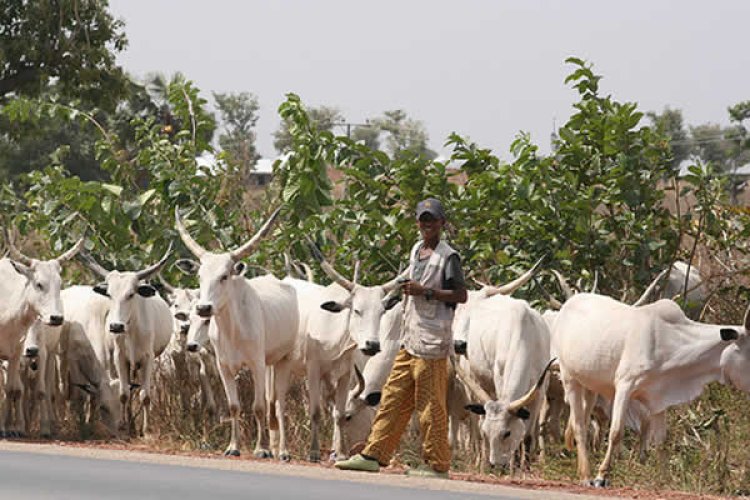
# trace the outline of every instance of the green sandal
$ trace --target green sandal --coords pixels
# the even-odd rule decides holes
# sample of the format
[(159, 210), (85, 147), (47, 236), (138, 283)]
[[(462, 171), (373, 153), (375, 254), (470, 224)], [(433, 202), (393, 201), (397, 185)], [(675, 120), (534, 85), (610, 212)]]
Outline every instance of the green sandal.
[(380, 467), (379, 463), (375, 460), (363, 457), (360, 453), (348, 459), (336, 462), (334, 466), (341, 470), (348, 470), (372, 472), (378, 472)]

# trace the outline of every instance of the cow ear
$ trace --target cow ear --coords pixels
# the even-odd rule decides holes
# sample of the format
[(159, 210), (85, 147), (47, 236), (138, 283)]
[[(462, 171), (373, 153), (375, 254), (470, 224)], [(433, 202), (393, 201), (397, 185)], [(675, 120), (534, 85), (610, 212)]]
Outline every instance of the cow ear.
[(240, 261), (240, 262), (235, 263), (233, 267), (233, 271), (232, 271), (234, 275), (239, 276), (244, 275), (247, 269), (247, 267), (245, 263)]
[(154, 296), (156, 294), (156, 290), (153, 286), (146, 284), (140, 284), (137, 289), (137, 293), (141, 296), (146, 298)]
[(722, 328), (720, 331), (720, 335), (722, 340), (725, 341), (729, 341), (736, 340), (739, 338), (739, 334), (735, 329), (731, 328)]
[(380, 402), (382, 393), (380, 392), (374, 392), (369, 394), (365, 397), (365, 401), (368, 406), (372, 407), (377, 406)]
[(107, 283), (99, 283), (93, 287), (93, 291), (98, 294), (102, 295), (106, 297), (109, 297), (108, 292), (108, 287)]
[(320, 305), (321, 309), (331, 312), (336, 313), (340, 312), (346, 308), (346, 306), (342, 304), (335, 301), (327, 301)]
[(478, 415), (485, 415), (486, 413), (484, 406), (480, 404), (470, 404), (463, 407), (467, 410)]
[(178, 259), (175, 263), (175, 265), (179, 270), (185, 274), (190, 275), (194, 275), (197, 271), (199, 267), (200, 267), (198, 263), (190, 259)]
[(384, 306), (385, 310), (389, 310), (396, 306), (401, 300), (400, 296), (392, 296), (385, 302)]
[(530, 418), (530, 414), (529, 410), (524, 407), (523, 407), (519, 409), (513, 414), (518, 418), (524, 420), (526, 420)]
[(11, 259), (9, 259), (11, 264), (18, 273), (25, 277), (29, 280), (31, 280), (33, 276), (33, 271), (28, 267), (22, 264)]

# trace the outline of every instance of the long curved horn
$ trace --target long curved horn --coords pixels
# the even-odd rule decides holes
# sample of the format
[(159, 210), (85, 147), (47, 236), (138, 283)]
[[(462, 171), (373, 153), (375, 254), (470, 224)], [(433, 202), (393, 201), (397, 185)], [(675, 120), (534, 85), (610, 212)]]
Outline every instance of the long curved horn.
[(654, 291), (666, 275), (670, 269), (665, 269), (658, 274), (656, 278), (652, 281), (637, 301), (632, 304), (633, 307), (638, 307), (648, 303), (649, 300)]
[(552, 365), (558, 358), (553, 358), (547, 364), (534, 387), (531, 388), (525, 395), (509, 404), (507, 409), (512, 413), (518, 411), (519, 409), (528, 405), (534, 401), (544, 382), (547, 373)]
[(182, 240), (185, 245), (196, 258), (200, 259), (208, 251), (197, 243), (190, 235), (183, 223), (179, 211), (179, 207), (175, 206), (175, 212), (176, 226)]
[(94, 260), (88, 253), (84, 252), (80, 252), (78, 255), (79, 257), (89, 269), (102, 278), (106, 279), (109, 273), (109, 272)]
[(509, 283), (499, 287), (492, 286), (487, 288), (485, 292), (486, 296), (489, 297), (499, 294), (505, 295), (509, 295), (519, 288), (527, 283), (538, 271), (546, 256), (543, 256), (535, 263), (533, 267), (518, 278)]
[(407, 267), (404, 271), (399, 273), (397, 277), (390, 281), (382, 285), (381, 286), (386, 294), (396, 290), (400, 284), (403, 279), (408, 278), (410, 270), (410, 267)]
[(534, 277), (534, 281), (536, 285), (542, 292), (551, 308), (558, 310), (562, 308), (562, 303), (558, 301), (555, 297), (550, 294), (542, 284), (538, 281), (536, 277)]
[(552, 270), (552, 272), (556, 277), (565, 296), (566, 300), (571, 298), (575, 293), (569, 285), (564, 277), (556, 270)]
[(483, 405), (492, 399), (487, 392), (483, 389), (479, 383), (471, 374), (466, 372), (465, 368), (459, 363), (455, 364), (456, 373), (462, 382), (479, 401), (479, 403)]
[(6, 232), (6, 237), (8, 245), (8, 249), (11, 259), (15, 260), (27, 266), (31, 266), (34, 260), (26, 256), (19, 251), (14, 244), (13, 239), (10, 232)]
[(234, 262), (240, 260), (250, 255), (262, 239), (269, 233), (283, 206), (283, 205), (275, 210), (254, 236), (244, 244), (229, 253)]
[(746, 311), (745, 314), (743, 321), (743, 324), (746, 331), (750, 331), (750, 306), (749, 305)]
[(310, 283), (314, 283), (314, 275), (313, 271), (309, 265), (307, 263), (303, 262), (299, 262), (299, 266), (300, 266), (304, 269), (306, 278)]
[(69, 260), (79, 253), (83, 247), (85, 242), (85, 238), (80, 238), (73, 247), (72, 247), (67, 251), (55, 259), (59, 262), (63, 262)]
[(288, 252), (283, 252), (284, 264), (285, 271), (287, 276), (292, 276), (292, 269), (291, 258)]
[(312, 255), (327, 275), (335, 282), (350, 292), (354, 289), (354, 284), (339, 273), (326, 261), (322, 253), (315, 243), (310, 239), (308, 237), (308, 244)]
[(356, 391), (353, 395), (352, 399), (357, 399), (363, 392), (365, 388), (366, 384), (363, 375), (358, 367), (355, 362), (354, 366), (355, 374), (357, 381)]
[(355, 263), (353, 278), (353, 283), (356, 284), (358, 283), (359, 279), (361, 265), (361, 261), (357, 260)]
[(161, 268), (167, 261), (171, 255), (173, 245), (171, 241), (169, 246), (163, 257), (156, 263), (147, 268), (137, 272), (136, 275), (139, 280), (143, 280), (147, 278), (153, 274), (161, 269)]
[(171, 294), (175, 293), (175, 287), (168, 283), (161, 273), (162, 272), (158, 272), (157, 275), (159, 281), (167, 292)]
[(594, 275), (594, 281), (588, 293), (595, 294), (597, 293), (599, 277), (599, 273), (598, 270), (595, 270)]

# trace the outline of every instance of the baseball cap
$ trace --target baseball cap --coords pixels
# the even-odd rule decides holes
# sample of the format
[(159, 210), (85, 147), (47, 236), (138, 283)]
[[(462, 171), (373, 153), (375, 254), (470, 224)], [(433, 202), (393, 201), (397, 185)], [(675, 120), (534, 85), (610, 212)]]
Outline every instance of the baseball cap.
[(417, 204), (416, 211), (416, 216), (418, 220), (424, 213), (428, 213), (437, 219), (446, 219), (445, 213), (442, 205), (440, 201), (435, 198), (427, 198)]

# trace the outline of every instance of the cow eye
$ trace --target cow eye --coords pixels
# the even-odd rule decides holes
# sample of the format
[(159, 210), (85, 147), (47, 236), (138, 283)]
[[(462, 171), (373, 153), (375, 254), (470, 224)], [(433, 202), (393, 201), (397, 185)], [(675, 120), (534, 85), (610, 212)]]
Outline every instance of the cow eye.
[(128, 300), (132, 299), (135, 295), (135, 293), (133, 293), (129, 294), (126, 298)]
[(43, 284), (39, 282), (36, 282), (35, 284), (35, 288), (40, 291), (42, 291), (44, 288)]
[(225, 282), (228, 278), (228, 275), (223, 275), (220, 279), (221, 282)]
[(356, 309), (354, 309), (354, 313), (358, 316), (362, 316), (362, 312), (360, 310)]
[(502, 438), (505, 439), (509, 438), (511, 434), (511, 431), (505, 431), (503, 434)]

